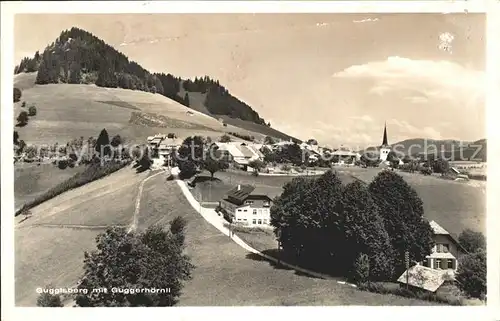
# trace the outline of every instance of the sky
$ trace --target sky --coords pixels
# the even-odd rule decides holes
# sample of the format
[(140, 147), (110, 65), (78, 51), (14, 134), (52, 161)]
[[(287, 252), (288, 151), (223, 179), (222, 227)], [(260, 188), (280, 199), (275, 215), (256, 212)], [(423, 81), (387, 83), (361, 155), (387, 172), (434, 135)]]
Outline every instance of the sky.
[(16, 62), (53, 42), (62, 30), (75, 26), (91, 32), (152, 72), (163, 72), (186, 78), (207, 75), (220, 81), (232, 94), (248, 104), (275, 128), (302, 139), (315, 138), (323, 145), (363, 147), (381, 144), (384, 124), (387, 123), (389, 144), (412, 138), (452, 139), (472, 141), (485, 137), (484, 83), (485, 79), (485, 14), (333, 14), (206, 14), (16, 15), (14, 29)]

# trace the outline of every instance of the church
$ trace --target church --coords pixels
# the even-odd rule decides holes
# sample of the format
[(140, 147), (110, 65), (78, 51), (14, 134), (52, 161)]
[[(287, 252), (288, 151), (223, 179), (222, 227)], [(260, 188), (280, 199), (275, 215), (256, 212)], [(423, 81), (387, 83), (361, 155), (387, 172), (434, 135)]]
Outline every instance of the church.
[(389, 144), (388, 145), (387, 131), (386, 124), (385, 122), (384, 127), (383, 140), (379, 150), (379, 159), (381, 162), (385, 162), (389, 153), (391, 150), (391, 148)]

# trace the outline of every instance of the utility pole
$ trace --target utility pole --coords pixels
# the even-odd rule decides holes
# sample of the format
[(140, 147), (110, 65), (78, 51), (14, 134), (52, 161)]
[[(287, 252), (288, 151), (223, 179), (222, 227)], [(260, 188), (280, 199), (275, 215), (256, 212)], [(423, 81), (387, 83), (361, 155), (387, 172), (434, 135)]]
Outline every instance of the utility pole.
[(406, 274), (406, 286), (408, 290), (409, 284), (408, 286), (409, 278), (409, 252), (407, 251), (405, 251), (405, 258)]

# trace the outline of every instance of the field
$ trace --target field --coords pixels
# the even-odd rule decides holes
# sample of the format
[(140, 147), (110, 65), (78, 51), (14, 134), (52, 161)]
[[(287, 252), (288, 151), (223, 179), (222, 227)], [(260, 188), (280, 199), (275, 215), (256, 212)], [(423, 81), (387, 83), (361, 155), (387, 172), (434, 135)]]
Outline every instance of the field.
[(95, 181), (79, 188), (66, 192), (32, 209), (33, 216), (22, 222), (23, 218), (16, 216), (15, 239), (15, 301), (17, 306), (35, 306), (37, 294), (35, 288), (51, 284), (55, 287), (73, 286), (82, 273), (83, 259), (83, 251), (93, 249), (95, 245), (95, 237), (109, 225), (120, 225), (127, 226), (132, 222), (137, 192), (140, 181), (146, 177), (147, 173), (136, 174), (134, 169), (127, 167), (114, 173), (103, 179)]
[[(438, 177), (402, 172), (398, 172), (417, 192), (423, 201), (424, 205), (424, 214), (427, 219), (431, 220), (435, 220), (443, 227), (451, 233), (457, 236), (467, 227), (486, 234), (486, 182), (478, 181), (458, 182), (442, 179)], [(377, 174), (379, 170), (370, 168), (366, 169), (358, 168), (351, 168), (345, 171), (366, 182), (371, 182)]]
[[(262, 139), (263, 135), (229, 125), (225, 127), (218, 120), (184, 106), (162, 95), (130, 90), (111, 88), (101, 88), (94, 85), (79, 85), (61, 84), (35, 85), (36, 74), (17, 74), (14, 79), (15, 85), (23, 89), (20, 102), (14, 104), (14, 119), (18, 116), (21, 111), (28, 109), (20, 106), (24, 100), (28, 107), (34, 104), (37, 109), (37, 115), (31, 118), (25, 127), (16, 127), (21, 139), (30, 144), (52, 144), (56, 142), (65, 143), (81, 136), (87, 138), (91, 136), (96, 137), (104, 127), (110, 135), (118, 134), (132, 143), (144, 143), (147, 136), (159, 133), (174, 133), (180, 138), (195, 135), (209, 136), (213, 139), (217, 139), (225, 132), (237, 132), (243, 134), (250, 134)], [(167, 127), (151, 127), (130, 123), (133, 112), (151, 113), (165, 116), (170, 120)], [(190, 128), (186, 128), (186, 123), (190, 123)]]
[[(457, 236), (467, 227), (485, 233), (486, 229), (485, 223), (486, 219), (486, 205), (485, 183), (476, 181), (466, 182), (457, 182), (446, 180), (437, 177), (399, 172), (404, 178), (417, 192), (424, 203), (424, 216), (430, 220), (435, 220), (451, 233)], [(278, 196), (281, 192), (281, 186), (292, 180), (294, 177), (268, 176), (261, 176), (255, 177), (244, 173), (222, 172), (215, 174), (216, 181), (208, 181), (196, 184), (192, 192), (196, 199), (203, 202), (218, 202), (224, 194), (238, 184), (249, 184), (262, 187), (269, 188), (271, 192)], [(355, 177), (370, 183), (380, 170), (372, 168), (365, 169), (353, 167), (354, 168), (336, 168), (341, 180), (346, 184), (353, 181)], [(264, 233), (256, 233), (242, 233), (240, 236), (260, 250), (267, 250), (274, 249), (276, 245), (275, 236)], [(201, 176), (208, 177), (208, 173)]]
[(14, 182), (15, 208), (18, 209), (24, 204), (35, 199), (38, 196), (46, 191), (71, 177), (77, 173), (83, 171), (86, 167), (81, 166), (62, 170), (51, 164), (42, 164), (39, 166), (33, 163), (16, 163), (14, 166)]
[(189, 204), (174, 181), (167, 181), (161, 175), (146, 182), (144, 186), (144, 197), (142, 201), (139, 220), (139, 228), (143, 229), (154, 223), (165, 224), (177, 215), (182, 215), (188, 222), (186, 240), (187, 246), (186, 251), (195, 267), (192, 280), (187, 282), (180, 300), (180, 306), (238, 306), (321, 305), (431, 305), (427, 302), (359, 291), (349, 286), (338, 284), (334, 281), (314, 278), (298, 274), (292, 270), (277, 268), (261, 258), (247, 252), (205, 221)]

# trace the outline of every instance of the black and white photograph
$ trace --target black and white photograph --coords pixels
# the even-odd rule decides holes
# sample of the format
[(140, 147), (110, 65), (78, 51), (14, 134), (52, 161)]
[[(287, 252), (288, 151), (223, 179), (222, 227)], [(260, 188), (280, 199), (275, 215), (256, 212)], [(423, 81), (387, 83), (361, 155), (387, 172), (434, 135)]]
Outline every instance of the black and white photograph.
[(2, 62), (2, 80), (9, 76), (8, 93), (2, 84), (2, 136), (13, 135), (13, 144), (2, 142), (2, 178), (7, 170), (14, 182), (2, 179), (2, 193), (13, 193), (12, 212), (2, 213), (13, 217), (12, 231), (13, 300), (15, 307), (174, 307), (394, 306), (489, 307), (487, 285), (487, 213), (488, 145), (486, 101), (487, 12), (248, 12), (229, 13), (77, 13), (16, 13), (12, 18), (12, 67)]

